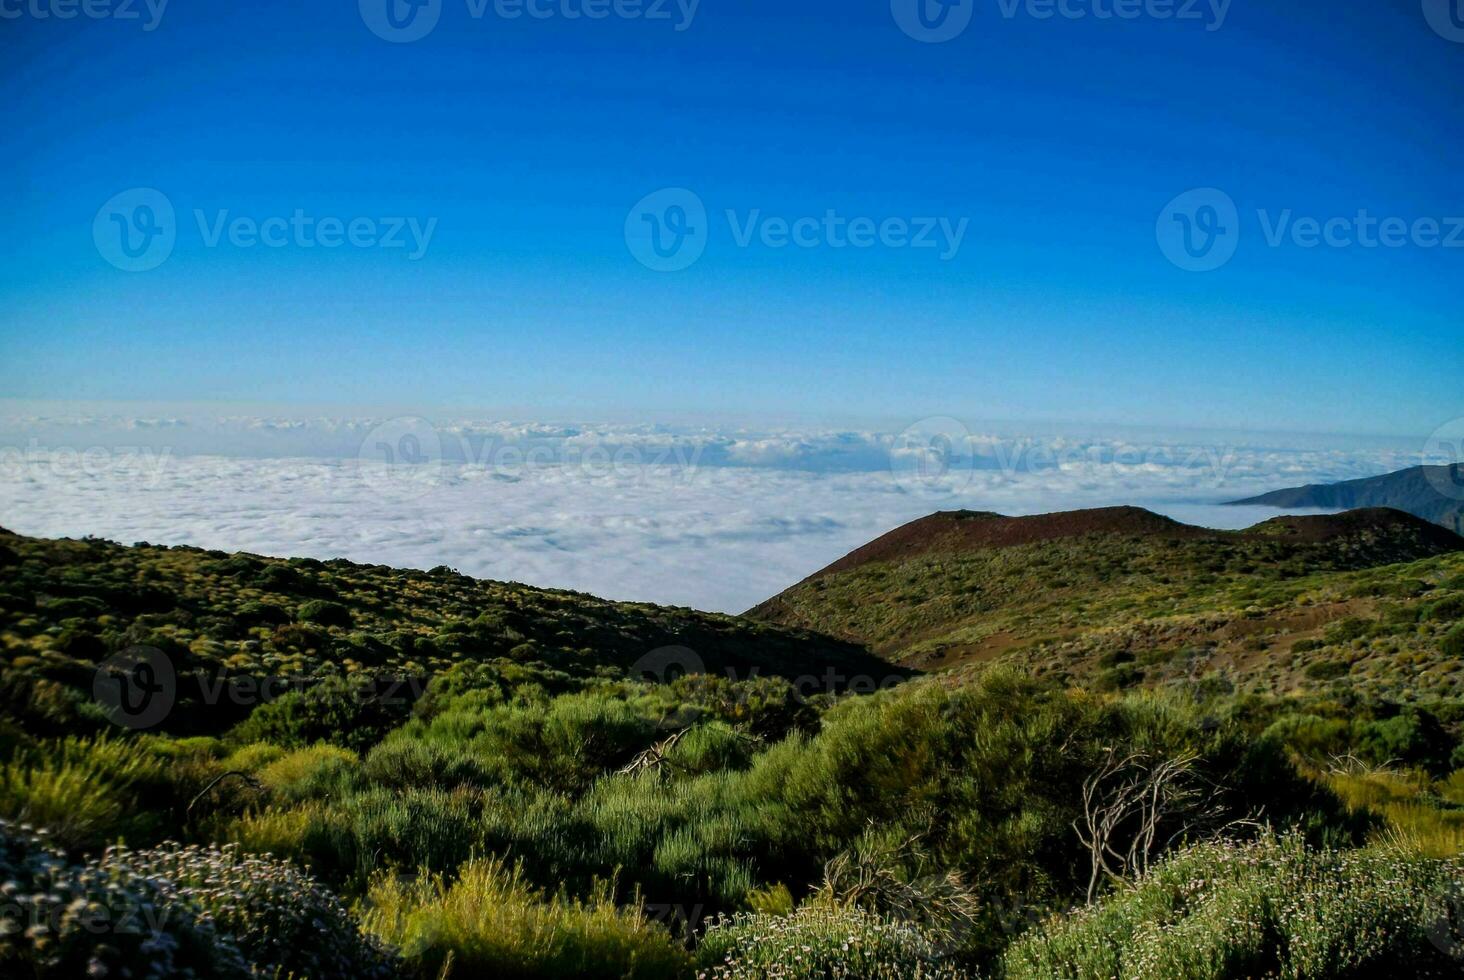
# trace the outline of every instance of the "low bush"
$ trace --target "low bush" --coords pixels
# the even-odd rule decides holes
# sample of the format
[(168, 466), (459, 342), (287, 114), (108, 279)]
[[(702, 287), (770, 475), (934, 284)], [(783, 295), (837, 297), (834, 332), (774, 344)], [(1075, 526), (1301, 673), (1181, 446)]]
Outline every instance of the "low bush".
[(326, 824), (326, 815), (318, 803), (290, 808), (271, 808), (249, 811), (225, 822), (216, 829), (215, 839), (236, 844), (245, 852), (274, 855), (307, 863), (307, 838)]
[(232, 730), (231, 739), (234, 744), (265, 742), (289, 748), (303, 748), (318, 742), (328, 742), (362, 753), (366, 752), (390, 730), (406, 720), (411, 707), (403, 698), (378, 696), (373, 682), (342, 678), (331, 678), (301, 690), (294, 690), (255, 708), (246, 719)]
[(958, 980), (966, 975), (950, 958), (948, 951), (913, 924), (884, 919), (856, 907), (805, 905), (789, 915), (743, 914), (717, 920), (705, 934), (697, 950), (698, 975), (713, 980), (761, 980), (772, 976), (789, 980), (822, 980), (841, 977), (850, 980)]
[(0, 940), (0, 975), (45, 980), (70, 980), (77, 977), (212, 977), (241, 980), (251, 976), (250, 966), (236, 944), (190, 904), (174, 902), (168, 883), (102, 863), (74, 864), (40, 832), (0, 819)]
[(722, 722), (711, 722), (691, 728), (667, 753), (667, 759), (678, 773), (695, 775), (718, 771), (745, 769), (752, 761), (754, 740)]
[(1353, 733), (1357, 755), (1377, 765), (1401, 764), (1423, 768), (1437, 776), (1446, 775), (1453, 767), (1451, 763), (1456, 741), (1432, 713), (1421, 708), (1407, 707), (1390, 717), (1357, 724)]
[(316, 865), (357, 882), (364, 882), (375, 867), (408, 872), (423, 868), (436, 872), (450, 872), (472, 856), (480, 837), (478, 823), (481, 810), (475, 793), (451, 793), (434, 789), (416, 789), (395, 793), (377, 789), (349, 797), (332, 807), (307, 831), (306, 851)]
[(279, 860), (239, 853), (236, 849), (169, 844), (147, 851), (111, 850), (100, 866), (109, 872), (161, 882), (166, 907), (201, 910), (248, 959), (256, 976), (383, 978), (394, 977), (394, 957), (373, 937), (364, 934), (337, 898), (308, 875)]
[(261, 742), (257, 742), (242, 746), (226, 756), (221, 765), (226, 770), (255, 773), (286, 755), (288, 750), (281, 746)]
[(450, 963), (452, 976), (602, 980), (669, 980), (686, 976), (688, 959), (663, 928), (637, 910), (617, 907), (605, 886), (586, 902), (552, 898), (527, 883), (519, 870), (492, 859), (468, 862), (453, 881), (431, 874), (410, 881), (391, 874), (378, 874), (371, 883), (364, 926), (387, 944), (400, 949), (408, 975), (426, 978), (443, 976)]
[(1453, 622), (1464, 619), (1464, 594), (1451, 595), (1429, 605), (1426, 612), (1426, 618), (1432, 621), (1443, 622)]
[(1347, 618), (1333, 623), (1326, 629), (1325, 634), (1326, 641), (1330, 644), (1346, 644), (1366, 636), (1371, 632), (1373, 624), (1368, 621), (1356, 618)]
[(356, 754), (349, 750), (323, 743), (307, 748), (294, 750), (283, 755), (259, 769), (257, 774), (260, 782), (274, 794), (286, 800), (298, 800), (339, 796), (350, 790), (359, 772), (359, 762)]
[(338, 603), (326, 600), (310, 600), (300, 606), (297, 617), (299, 621), (328, 627), (336, 627), (349, 630), (353, 622), (350, 610)]
[(1309, 663), (1304, 670), (1304, 674), (1309, 678), (1316, 680), (1333, 680), (1347, 675), (1351, 668), (1350, 664), (1344, 661), (1322, 660)]
[(493, 780), (488, 771), (458, 745), (427, 741), (407, 735), (390, 738), (372, 749), (364, 763), (364, 776), (374, 785), (393, 789), (422, 788), (438, 788), (449, 789), (464, 785), (486, 785)]
[(1464, 880), (1459, 866), (1420, 859), (1393, 848), (1335, 852), (1309, 850), (1300, 839), (1269, 837), (1248, 845), (1219, 843), (1197, 846), (1177, 854), (1131, 888), (1064, 918), (1053, 919), (1016, 942), (1005, 955), (1005, 976), (1011, 980), (1120, 980), (1161, 977), (1171, 980), (1225, 980), (1245, 976), (1308, 978), (1457, 975), (1457, 964), (1449, 955), (1447, 917), (1449, 900)]

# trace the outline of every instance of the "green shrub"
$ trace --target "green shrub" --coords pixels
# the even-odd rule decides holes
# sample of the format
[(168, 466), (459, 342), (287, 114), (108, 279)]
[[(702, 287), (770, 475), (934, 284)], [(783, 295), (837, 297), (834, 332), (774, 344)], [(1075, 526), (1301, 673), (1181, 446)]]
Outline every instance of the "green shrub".
[(216, 839), (237, 844), (245, 852), (271, 855), (296, 860), (307, 864), (307, 838), (324, 824), (328, 816), (322, 804), (314, 802), (291, 808), (271, 808), (252, 810), (236, 816), (220, 825), (216, 833)]
[(261, 742), (245, 744), (226, 756), (221, 765), (226, 770), (255, 773), (286, 755), (289, 751), (282, 746)]
[(1117, 666), (1100, 672), (1094, 682), (1094, 687), (1101, 691), (1116, 691), (1135, 686), (1143, 680), (1145, 674), (1133, 663), (1121, 663)]
[(1452, 658), (1464, 658), (1464, 622), (1450, 629), (1443, 639), (1441, 647), (1444, 654)]
[(1454, 594), (1429, 605), (1426, 612), (1426, 618), (1432, 621), (1445, 622), (1453, 622), (1464, 619), (1464, 594)]
[(543, 738), (546, 749), (556, 761), (560, 784), (583, 784), (608, 769), (625, 762), (636, 752), (647, 747), (656, 732), (655, 723), (623, 700), (601, 695), (587, 693), (560, 697), (552, 701), (543, 721)]
[(435, 787), (449, 789), (464, 785), (484, 786), (492, 781), (488, 773), (475, 758), (455, 745), (430, 742), (408, 736), (390, 738), (373, 748), (365, 760), (364, 775), (373, 784), (395, 789)]
[(1307, 677), (1316, 680), (1333, 680), (1347, 675), (1351, 669), (1351, 665), (1345, 661), (1327, 660), (1322, 660), (1309, 663), (1303, 671)]
[(342, 871), (363, 881), (375, 867), (412, 871), (423, 868), (436, 872), (452, 871), (471, 856), (479, 839), (478, 826), (479, 809), (475, 795), (431, 789), (414, 789), (396, 793), (374, 790), (346, 798), (330, 814), (349, 835), (345, 838), (336, 833), (317, 837), (314, 844), (345, 852), (317, 855), (322, 866), (329, 867), (334, 860)]
[(1358, 618), (1347, 618), (1331, 624), (1325, 631), (1326, 640), (1328, 644), (1336, 645), (1349, 643), (1370, 634), (1374, 624)]
[(378, 696), (373, 683), (332, 677), (303, 690), (294, 690), (255, 708), (247, 719), (234, 728), (231, 737), (235, 743), (268, 742), (289, 748), (301, 748), (320, 742), (330, 742), (360, 753), (366, 752), (390, 730), (406, 719), (411, 708), (402, 698)]
[(247, 602), (240, 605), (235, 613), (235, 617), (242, 623), (249, 626), (280, 626), (288, 623), (292, 620), (289, 612), (283, 607), (271, 603), (259, 602)]
[(298, 800), (339, 796), (350, 789), (359, 772), (359, 762), (355, 752), (323, 743), (308, 748), (295, 750), (279, 757), (258, 770), (258, 780), (275, 794), (287, 800)]
[(1350, 725), (1345, 721), (1324, 718), (1310, 714), (1289, 713), (1279, 718), (1264, 730), (1262, 737), (1278, 741), (1304, 756), (1317, 761), (1323, 761), (1346, 752), (1350, 738)]
[(713, 980), (762, 980), (768, 976), (794, 980), (823, 980), (827, 978), (856, 978), (868, 980), (955, 980), (965, 975), (949, 958), (948, 953), (914, 925), (883, 919), (855, 907), (831, 907), (806, 904), (789, 915), (744, 914), (718, 920), (705, 934), (697, 950), (698, 975)]
[(723, 722), (712, 722), (694, 727), (675, 743), (667, 755), (667, 759), (678, 773), (693, 774), (745, 769), (751, 762), (753, 751), (753, 740)]
[(1016, 942), (1003, 958), (1008, 980), (1226, 980), (1248, 976), (1307, 978), (1446, 975), (1458, 967), (1432, 939), (1447, 913), (1450, 896), (1464, 881), (1458, 866), (1425, 861), (1394, 850), (1311, 851), (1297, 838), (1266, 838), (1250, 845), (1212, 844), (1193, 847), (1168, 860), (1135, 886), (1070, 916), (1053, 919)]
[(301, 622), (323, 626), (350, 629), (353, 623), (351, 611), (339, 603), (326, 600), (312, 600), (301, 604), (296, 618)]
[(410, 882), (389, 874), (379, 874), (372, 880), (364, 926), (386, 943), (401, 950), (409, 975), (427, 978), (443, 975), (444, 965), (451, 962), (452, 975), (555, 980), (567, 977), (612, 980), (669, 980), (686, 976), (687, 955), (671, 942), (667, 932), (637, 910), (618, 908), (604, 887), (588, 902), (549, 897), (526, 882), (519, 868), (510, 869), (496, 859), (475, 860), (463, 866), (453, 882), (432, 874)]
[(1437, 775), (1447, 774), (1451, 767), (1451, 758), (1456, 741), (1431, 713), (1421, 708), (1407, 707), (1392, 717), (1359, 724), (1353, 736), (1359, 756), (1379, 765), (1401, 764), (1421, 767)]

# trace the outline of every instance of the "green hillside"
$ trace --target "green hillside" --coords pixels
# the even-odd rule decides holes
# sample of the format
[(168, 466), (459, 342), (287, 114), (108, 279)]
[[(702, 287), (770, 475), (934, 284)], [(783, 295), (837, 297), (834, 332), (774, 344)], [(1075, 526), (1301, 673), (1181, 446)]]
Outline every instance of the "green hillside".
[(751, 611), (759, 619), (823, 632), (868, 646), (880, 655), (926, 671), (1000, 661), (1063, 680), (1105, 686), (1209, 680), (1242, 690), (1282, 693), (1323, 688), (1344, 677), (1356, 689), (1403, 698), (1464, 692), (1464, 661), (1444, 653), (1444, 639), (1464, 598), (1464, 539), (1396, 511), (1364, 511), (1333, 517), (1280, 518), (1237, 533), (1189, 527), (1133, 508), (1013, 519), (970, 513), (939, 514), (899, 529)]
[[(835, 692), (852, 678), (904, 676), (855, 645), (748, 619), (640, 604), (608, 602), (586, 595), (469, 578), (444, 567), (425, 572), (333, 561), (291, 560), (144, 545), (128, 547), (100, 540), (39, 540), (0, 532), (0, 653), (7, 661), (2, 692), (13, 712), (35, 714), (40, 704), (58, 720), (90, 700), (94, 670), (102, 660), (138, 645), (163, 650), (178, 673), (232, 679), (292, 678), (307, 681), (348, 678), (420, 685), (452, 665), (498, 661), (538, 665), (578, 677), (623, 677), (632, 668), (654, 671), (699, 669), (744, 679), (758, 676), (813, 677)], [(242, 718), (229, 698), (213, 705), (197, 705), (197, 684), (180, 685), (180, 705), (166, 720), (170, 730), (215, 734)]]

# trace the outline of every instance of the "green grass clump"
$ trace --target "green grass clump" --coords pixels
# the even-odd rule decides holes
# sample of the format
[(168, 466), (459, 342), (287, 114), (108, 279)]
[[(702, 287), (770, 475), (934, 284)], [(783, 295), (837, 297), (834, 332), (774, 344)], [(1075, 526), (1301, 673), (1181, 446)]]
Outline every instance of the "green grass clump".
[(1457, 964), (1449, 955), (1455, 941), (1448, 934), (1449, 901), (1464, 881), (1460, 866), (1422, 859), (1395, 847), (1342, 852), (1309, 850), (1299, 839), (1269, 837), (1250, 844), (1219, 843), (1196, 846), (1174, 856), (1137, 884), (1070, 916), (1053, 919), (1015, 943), (1004, 958), (1005, 976), (1011, 980), (1134, 980), (1164, 976), (1168, 980), (1222, 980), (1250, 976), (1309, 978), (1456, 975)]
[(366, 928), (388, 944), (401, 950), (407, 975), (419, 977), (472, 976), (556, 980), (571, 977), (593, 980), (665, 980), (687, 976), (688, 958), (664, 929), (635, 908), (617, 907), (606, 887), (585, 901), (550, 897), (527, 882), (518, 867), (510, 868), (498, 859), (469, 861), (452, 881), (433, 874), (411, 879), (381, 873), (372, 882), (367, 901)]
[(55, 743), (44, 743), (23, 751), (0, 766), (0, 817), (48, 829), (52, 842), (67, 849), (94, 850), (119, 836), (148, 835), (157, 821), (139, 802), (144, 789), (164, 781), (165, 762), (138, 742), (106, 739), (69, 738)]

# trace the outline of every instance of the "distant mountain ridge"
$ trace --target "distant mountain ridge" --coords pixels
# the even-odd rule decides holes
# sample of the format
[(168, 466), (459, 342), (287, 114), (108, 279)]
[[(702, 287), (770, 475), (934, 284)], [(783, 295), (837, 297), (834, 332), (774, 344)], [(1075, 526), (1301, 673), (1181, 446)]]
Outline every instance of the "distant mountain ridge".
[(1447, 528), (1459, 534), (1464, 534), (1464, 467), (1455, 464), (1447, 466), (1419, 466), (1380, 476), (1329, 484), (1316, 484), (1279, 490), (1243, 500), (1231, 501), (1230, 505), (1260, 505), (1288, 509), (1314, 508), (1343, 510), (1371, 507), (1387, 507), (1403, 511)]

